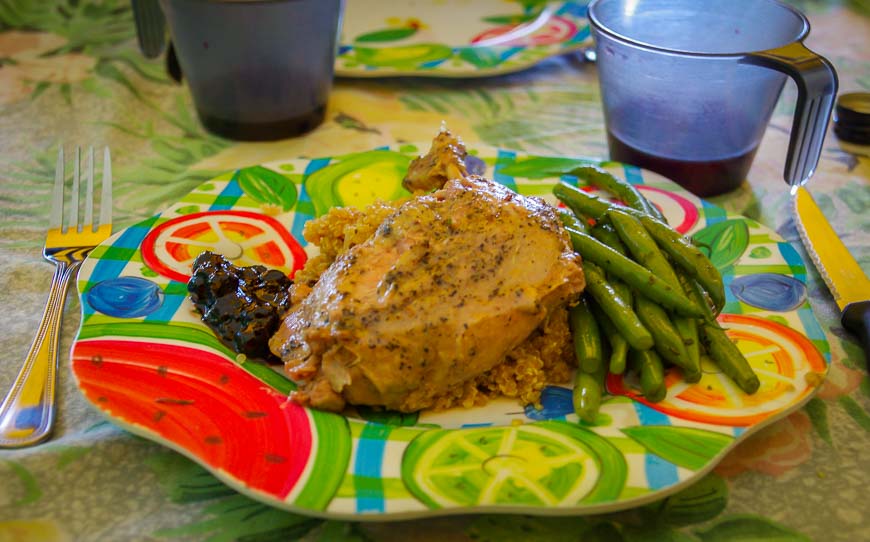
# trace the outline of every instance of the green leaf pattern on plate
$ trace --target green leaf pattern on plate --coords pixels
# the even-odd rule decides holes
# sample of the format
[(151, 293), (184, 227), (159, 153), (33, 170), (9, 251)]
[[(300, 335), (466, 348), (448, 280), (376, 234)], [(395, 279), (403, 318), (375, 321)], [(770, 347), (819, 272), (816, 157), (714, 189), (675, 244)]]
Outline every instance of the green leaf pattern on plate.
[(400, 185), (412, 158), (401, 153), (390, 151), (368, 151), (348, 155), (311, 174), (304, 181), (305, 190), (313, 202), (316, 216), (321, 216), (334, 206), (346, 206), (363, 207), (378, 200), (390, 201), (409, 193)]
[(417, 28), (411, 27), (407, 27), (405, 28), (393, 28), (374, 31), (360, 35), (354, 41), (360, 43), (394, 41), (406, 38), (413, 35), (417, 32)]
[(642, 445), (650, 452), (676, 465), (693, 470), (698, 470), (706, 465), (734, 441), (733, 437), (724, 434), (706, 430), (686, 427), (662, 426), (649, 425), (623, 428), (622, 432)]
[(695, 233), (692, 237), (694, 243), (706, 253), (713, 263), (720, 271), (734, 264), (742, 256), (749, 244), (749, 227), (746, 220), (738, 218), (730, 219), (715, 223)]
[(261, 204), (274, 206), (284, 211), (290, 210), (297, 201), (297, 192), (296, 185), (287, 176), (259, 165), (240, 169), (235, 173), (234, 178), (239, 184), (243, 191), (250, 197)]

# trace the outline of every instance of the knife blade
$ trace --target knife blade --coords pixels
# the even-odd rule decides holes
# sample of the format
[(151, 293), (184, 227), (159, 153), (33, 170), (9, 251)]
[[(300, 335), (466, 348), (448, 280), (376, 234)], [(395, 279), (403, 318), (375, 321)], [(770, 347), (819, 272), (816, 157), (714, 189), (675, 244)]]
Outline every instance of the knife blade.
[(857, 336), (864, 351), (868, 369), (870, 369), (870, 280), (842, 242), (838, 235), (828, 222), (808, 191), (802, 187), (798, 187), (792, 198), (794, 218), (801, 239), (809, 255), (832, 294), (841, 312), (841, 323), (848, 330)]

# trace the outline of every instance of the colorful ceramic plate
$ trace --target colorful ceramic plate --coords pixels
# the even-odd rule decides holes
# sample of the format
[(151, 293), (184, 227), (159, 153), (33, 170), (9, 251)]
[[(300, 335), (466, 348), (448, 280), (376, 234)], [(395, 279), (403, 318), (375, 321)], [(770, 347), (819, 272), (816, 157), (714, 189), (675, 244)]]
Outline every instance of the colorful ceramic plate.
[[(192, 257), (209, 248), (244, 264), (259, 262), (291, 273), (302, 265), (314, 247), (306, 246), (301, 234), (304, 223), (335, 206), (363, 206), (375, 200), (402, 196), (401, 180), (410, 160), (425, 148), (405, 145), (349, 155), (277, 162), (230, 172), (202, 185), (161, 214), (118, 233), (91, 253), (78, 276), (84, 319), (72, 352), (72, 368), (80, 389), (94, 405), (120, 426), (188, 455), (233, 488), (275, 506), (307, 514), (339, 518), (376, 519), (490, 511), (542, 514), (581, 514), (620, 510), (661, 498), (700, 478), (744, 437), (807, 402), (827, 370), (828, 346), (806, 300), (805, 268), (794, 248), (762, 225), (699, 200), (658, 175), (613, 163), (602, 164), (632, 182), (665, 213), (671, 224), (703, 245), (724, 276), (729, 298), (721, 322), (761, 376), (761, 390), (747, 397), (713, 367), (705, 367), (702, 381), (690, 386), (671, 373), (667, 401), (648, 405), (637, 393), (637, 382), (613, 378), (608, 383), (610, 393), (595, 425), (580, 423), (572, 411), (569, 388), (564, 384), (546, 387), (541, 410), (501, 398), (484, 407), (407, 415), (367, 411), (354, 418), (303, 408), (285, 399), (294, 385), (270, 367), (235, 356), (200, 321), (185, 293)], [(468, 166), (520, 192), (548, 198), (562, 171), (589, 160), (533, 156), (479, 146), (472, 148)]]
[(336, 75), (352, 77), (411, 76), (455, 77), (475, 77), (515, 72), (532, 66), (545, 58), (579, 49), (588, 44), (589, 36), (585, 0), (573, 2), (538, 0), (423, 0), (415, 2), (395, 2), (387, 0), (347, 0), (336, 66)]

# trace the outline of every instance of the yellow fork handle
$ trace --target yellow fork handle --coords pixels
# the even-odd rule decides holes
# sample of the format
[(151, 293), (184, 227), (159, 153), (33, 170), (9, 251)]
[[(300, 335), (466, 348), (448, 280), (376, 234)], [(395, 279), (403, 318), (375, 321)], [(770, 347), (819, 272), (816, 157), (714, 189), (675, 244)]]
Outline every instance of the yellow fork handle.
[(0, 406), (0, 448), (21, 448), (34, 445), (48, 438), (53, 430), (56, 410), (55, 403), (55, 390), (59, 357), (58, 352), (60, 325), (70, 280), (74, 276), (81, 262), (57, 261), (56, 267), (40, 326), (23, 365), (10, 390)]

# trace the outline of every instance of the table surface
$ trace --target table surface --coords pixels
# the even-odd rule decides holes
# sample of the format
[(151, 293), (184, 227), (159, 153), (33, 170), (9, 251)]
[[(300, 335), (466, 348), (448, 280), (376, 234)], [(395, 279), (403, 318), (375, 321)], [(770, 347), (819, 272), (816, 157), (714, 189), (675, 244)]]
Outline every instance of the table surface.
[[(467, 141), (544, 154), (602, 157), (608, 156), (595, 68), (576, 54), (544, 61), (532, 69), (513, 75), (468, 81), (423, 79), (337, 80), (324, 124), (304, 137), (268, 143), (237, 143), (206, 134), (196, 118), (188, 91), (168, 78), (161, 60), (147, 61), (138, 53), (129, 3), (119, 0), (97, 4), (57, 0), (52, 2), (0, 1), (0, 305), (5, 313), (0, 336), (0, 390), (8, 390), (37, 328), (53, 269), (41, 257), (58, 145), (111, 145), (113, 155), (116, 230), (153, 215), (205, 180), (227, 170), (287, 157), (332, 155), (406, 141), (428, 141), (443, 120)], [(754, 434), (725, 458), (709, 476), (717, 493), (703, 512), (682, 516), (666, 501), (612, 515), (561, 518), (479, 515), (385, 523), (346, 523), (307, 518), (275, 510), (232, 492), (184, 457), (115, 427), (83, 399), (68, 371), (70, 347), (81, 316), (77, 295), (69, 295), (63, 325), (58, 428), (52, 441), (30, 449), (0, 452), (0, 540), (410, 540), (577, 540), (582, 532), (584, 540), (870, 540), (870, 520), (865, 514), (870, 492), (870, 387), (862, 351), (842, 328), (834, 301), (814, 268), (808, 266), (807, 285), (812, 306), (831, 346), (831, 369), (823, 387), (804, 408)], [(842, 143), (830, 132), (810, 190), (862, 268), (870, 275), (870, 148)], [(711, 202), (764, 223), (790, 242), (809, 263), (788, 210), (788, 190), (781, 177), (795, 97), (794, 85), (788, 83), (745, 183), (736, 191)], [(793, 3), (808, 14), (813, 30), (806, 44), (832, 61), (838, 71), (841, 91), (870, 91), (870, 4), (865, 0), (803, 0)], [(212, 489), (198, 494), (184, 489), (193, 482)]]

